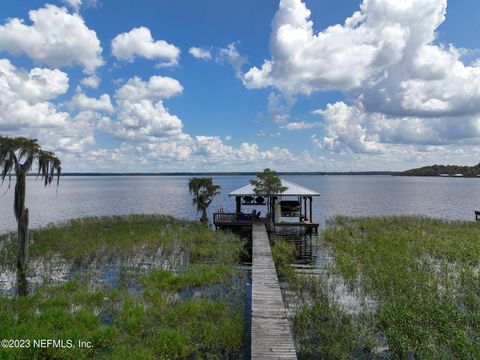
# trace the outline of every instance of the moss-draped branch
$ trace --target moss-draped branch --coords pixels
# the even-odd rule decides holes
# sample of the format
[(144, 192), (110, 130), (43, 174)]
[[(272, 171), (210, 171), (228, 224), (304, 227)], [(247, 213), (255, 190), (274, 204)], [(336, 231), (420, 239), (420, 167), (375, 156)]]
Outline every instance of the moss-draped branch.
[(0, 135), (0, 159), (1, 185), (8, 176), (9, 187), (13, 172), (16, 178), (15, 185), (14, 212), (18, 227), (17, 234), (18, 239), (17, 256), (17, 288), (19, 295), (26, 295), (28, 290), (28, 285), (26, 280), (27, 262), (27, 254), (29, 235), (28, 229), (29, 217), (29, 210), (25, 207), (26, 187), (26, 175), (31, 172), (35, 164), (38, 166), (37, 177), (43, 180), (45, 186), (50, 185), (56, 176), (58, 187), (61, 170), (61, 161), (57, 158), (53, 152), (42, 150), (36, 139), (28, 139), (23, 137), (9, 138)]
[(42, 150), (38, 144), (37, 139), (28, 139), (23, 137), (9, 138), (0, 135), (0, 160), (1, 178), (3, 183), (7, 177), (10, 179), (12, 174), (21, 171), (27, 174), (31, 171), (35, 163), (38, 165), (37, 177), (40, 177), (44, 182), (45, 186), (49, 185), (56, 177), (58, 186), (61, 172), (61, 161), (56, 157), (54, 153), (50, 151)]

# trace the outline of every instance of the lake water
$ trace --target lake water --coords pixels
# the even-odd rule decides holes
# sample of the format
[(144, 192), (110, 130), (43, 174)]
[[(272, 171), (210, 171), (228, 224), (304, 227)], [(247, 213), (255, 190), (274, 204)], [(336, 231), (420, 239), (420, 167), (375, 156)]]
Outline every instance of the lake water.
[[(283, 177), (288, 180), (315, 190), (322, 195), (318, 198), (314, 198), (313, 205), (314, 220), (319, 221), (322, 226), (327, 218), (337, 215), (364, 216), (377, 215), (416, 214), (452, 220), (474, 220), (473, 209), (480, 209), (480, 179), (428, 177), (356, 176), (327, 176), (299, 175)], [(132, 214), (137, 213), (157, 213), (192, 219), (198, 217), (192, 204), (187, 185), (189, 177), (171, 176), (106, 176), (104, 177), (62, 177), (58, 189), (53, 185), (44, 189), (42, 182), (30, 177), (27, 182), (27, 205), (30, 210), (30, 227), (36, 227), (73, 218), (88, 216)], [(235, 210), (235, 200), (227, 197), (229, 192), (246, 184), (253, 176), (216, 176), (213, 182), (221, 186), (222, 192), (210, 206), (210, 212), (222, 207), (226, 212)], [(9, 190), (7, 181), (0, 189), (0, 232), (14, 230), (16, 226), (13, 209), (14, 178)], [(245, 208), (246, 212), (254, 208)]]

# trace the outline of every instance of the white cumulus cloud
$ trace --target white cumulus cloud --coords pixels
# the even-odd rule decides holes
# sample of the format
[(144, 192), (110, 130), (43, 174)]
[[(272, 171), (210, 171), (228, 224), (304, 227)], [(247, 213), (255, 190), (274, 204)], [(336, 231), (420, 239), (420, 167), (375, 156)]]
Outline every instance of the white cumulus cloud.
[(189, 52), (192, 56), (198, 59), (207, 60), (211, 60), (212, 58), (211, 52), (210, 49), (206, 48), (196, 47), (190, 47)]
[(265, 61), (261, 68), (253, 67), (244, 75), (243, 80), (246, 87), (255, 88), (274, 86), (288, 93), (303, 93), (308, 94), (313, 91), (329, 89), (350, 89), (359, 86), (373, 74), (399, 59), (405, 46), (407, 33), (404, 28), (397, 23), (365, 22), (365, 15), (361, 12), (356, 13), (342, 25), (332, 26), (318, 33), (314, 33), (313, 24), (310, 18), (310, 11), (301, 0), (281, 0), (279, 8), (273, 20), (270, 46), (272, 58)]
[[(480, 69), (474, 59), (469, 66), (463, 63), (461, 57), (466, 50), (438, 43), (435, 32), (445, 19), (448, 0), (363, 0), (359, 10), (340, 24), (315, 32), (310, 11), (301, 0), (281, 0), (278, 10), (273, 19), (270, 41), (271, 58), (265, 60), (261, 67), (252, 67), (241, 77), (246, 88), (262, 88), (272, 86), (278, 89), (286, 96), (329, 90), (342, 90), (352, 104), (339, 102), (313, 112), (323, 117), (325, 132), (324, 139), (315, 138), (316, 144), (335, 152), (344, 151), (354, 153), (376, 154), (389, 151), (394, 145), (415, 146), (480, 143), (479, 123), (480, 113)], [(296, 127), (303, 124), (285, 125)]]
[(7, 131), (14, 131), (31, 127), (37, 128), (42, 127), (49, 127), (64, 126), (68, 117), (68, 113), (58, 112), (54, 104), (49, 101), (68, 91), (68, 75), (59, 70), (53, 70), (42, 68), (33, 68), (29, 72), (17, 69), (9, 60), (0, 59), (0, 129)]
[(85, 111), (105, 112), (110, 113), (114, 111), (113, 105), (112, 105), (110, 97), (108, 94), (102, 94), (98, 99), (94, 98), (87, 97), (82, 91), (78, 91), (69, 102), (69, 105), (73, 108)]
[(69, 152), (81, 152), (94, 143), (94, 130), (99, 119), (97, 113), (90, 111), (81, 111), (74, 117), (64, 111), (60, 111), (54, 101), (61, 95), (65, 94), (69, 87), (69, 78), (65, 73), (57, 69), (53, 70), (42, 68), (34, 68), (28, 71), (16, 68), (9, 60), (0, 59), (0, 133), (9, 136), (23, 136), (38, 139), (45, 148), (56, 151), (62, 156)]
[(94, 89), (98, 88), (99, 85), (101, 80), (99, 76), (95, 74), (90, 75), (80, 80), (80, 84), (84, 86), (89, 87)]
[(152, 76), (148, 81), (144, 81), (138, 77), (134, 77), (128, 80), (121, 88), (116, 91), (116, 97), (122, 100), (136, 101), (139, 100), (160, 100), (167, 99), (182, 93), (183, 87), (178, 80), (170, 77), (156, 76)]
[(480, 116), (464, 117), (441, 117), (425, 118), (409, 116), (402, 116), (394, 117), (379, 113), (371, 113), (365, 112), (360, 103), (350, 106), (342, 102), (329, 105), (323, 110), (316, 112), (324, 117), (325, 136), (322, 141), (317, 139), (316, 145), (326, 148), (333, 152), (361, 153), (365, 154), (372, 153), (388, 153), (394, 145), (408, 146), (413, 145), (421, 147), (431, 145), (439, 146), (444, 145), (465, 145), (478, 143), (480, 136)]
[(117, 103), (116, 116), (116, 122), (108, 121), (103, 124), (104, 128), (115, 136), (121, 138), (133, 140), (150, 141), (157, 138), (168, 138), (182, 135), (183, 122), (176, 116), (171, 114), (164, 105), (163, 100), (179, 94), (183, 91), (183, 88), (177, 80), (169, 77), (153, 76), (148, 81), (144, 81), (138, 77), (131, 78), (123, 86), (116, 90), (115, 97)]
[[(220, 136), (190, 135), (183, 131), (183, 122), (166, 107), (164, 101), (183, 92), (183, 87), (177, 80), (169, 77), (152, 76), (149, 80), (143, 80), (138, 77), (131, 78), (122, 86), (116, 90), (115, 95), (116, 106), (111, 118), (103, 118), (99, 121), (100, 129), (135, 146), (135, 151), (131, 147), (122, 147), (114, 152), (116, 158), (108, 160), (119, 162), (123, 167), (130, 163), (133, 158), (142, 159), (142, 165), (153, 167), (160, 166), (165, 170), (168, 165), (178, 170), (178, 161), (182, 162), (181, 169), (193, 169), (209, 167), (216, 169), (221, 163), (222, 169), (232, 169), (238, 166), (250, 167), (254, 162), (260, 166), (271, 166), (275, 164), (286, 164), (294, 158), (288, 149), (277, 147), (262, 151), (258, 145), (245, 142), (237, 146), (228, 145)], [(76, 102), (97, 104), (100, 99), (85, 99), (84, 95), (77, 94)], [(95, 153), (96, 159), (100, 162), (112, 153), (100, 150)]]
[(0, 25), (0, 50), (9, 52), (15, 55), (25, 54), (38, 63), (45, 64), (55, 67), (78, 65), (83, 67), (85, 73), (92, 73), (104, 63), (101, 55), (102, 49), (95, 32), (87, 27), (83, 19), (77, 14), (70, 14), (67, 9), (47, 4), (44, 8), (29, 11), (29, 17), (31, 25), (26, 24), (23, 19), (14, 18), (7, 21), (4, 25)]
[(113, 55), (118, 59), (130, 62), (134, 60), (137, 56), (152, 60), (160, 60), (159, 66), (173, 66), (177, 64), (180, 56), (180, 49), (164, 40), (159, 40), (155, 41), (152, 36), (150, 30), (146, 27), (139, 27), (131, 30), (131, 31), (117, 35), (112, 41), (111, 46)]

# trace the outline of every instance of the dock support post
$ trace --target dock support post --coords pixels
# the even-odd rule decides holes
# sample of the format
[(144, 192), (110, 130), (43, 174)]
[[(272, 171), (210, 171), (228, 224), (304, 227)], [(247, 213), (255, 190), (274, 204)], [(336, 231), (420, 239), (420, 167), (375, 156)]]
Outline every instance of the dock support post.
[(237, 214), (241, 213), (241, 198), (242, 197), (238, 196), (236, 198), (236, 212)]
[(307, 218), (307, 197), (303, 197), (304, 207), (304, 212), (305, 220), (309, 220)]
[(310, 204), (310, 210), (309, 208), (310, 212), (309, 210), (310, 214), (310, 219), (309, 217), (310, 222), (313, 222), (312, 213), (312, 199), (314, 198), (310, 197), (309, 196)]

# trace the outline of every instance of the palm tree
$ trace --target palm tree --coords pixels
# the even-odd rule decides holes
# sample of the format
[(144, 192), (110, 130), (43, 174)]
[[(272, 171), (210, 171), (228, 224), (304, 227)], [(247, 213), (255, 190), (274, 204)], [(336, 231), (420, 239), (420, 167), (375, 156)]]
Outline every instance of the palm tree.
[(197, 209), (197, 214), (201, 212), (201, 216), (200, 221), (206, 224), (208, 221), (207, 213), (207, 209), (215, 197), (216, 195), (220, 194), (220, 185), (214, 185), (211, 178), (193, 178), (189, 180), (188, 186), (190, 194), (193, 195), (193, 205), (196, 205)]
[(26, 175), (31, 171), (34, 164), (38, 165), (37, 179), (39, 177), (43, 180), (45, 186), (49, 185), (56, 176), (58, 186), (61, 170), (61, 162), (53, 152), (42, 150), (38, 144), (36, 139), (28, 139), (23, 137), (11, 138), (0, 136), (0, 166), (2, 185), (7, 177), (10, 183), (13, 172), (16, 176), (14, 204), (14, 213), (16, 218), (18, 235), (17, 242), (17, 290), (20, 295), (27, 295), (26, 270), (28, 240), (29, 236), (28, 232), (29, 212), (25, 205), (26, 183)]
[(274, 201), (275, 195), (282, 193), (287, 190), (287, 187), (283, 186), (281, 180), (276, 172), (266, 167), (263, 172), (257, 173), (257, 179), (250, 180), (250, 184), (254, 186), (254, 192), (258, 195), (262, 195), (267, 197), (267, 208), (270, 213), (274, 215)]

